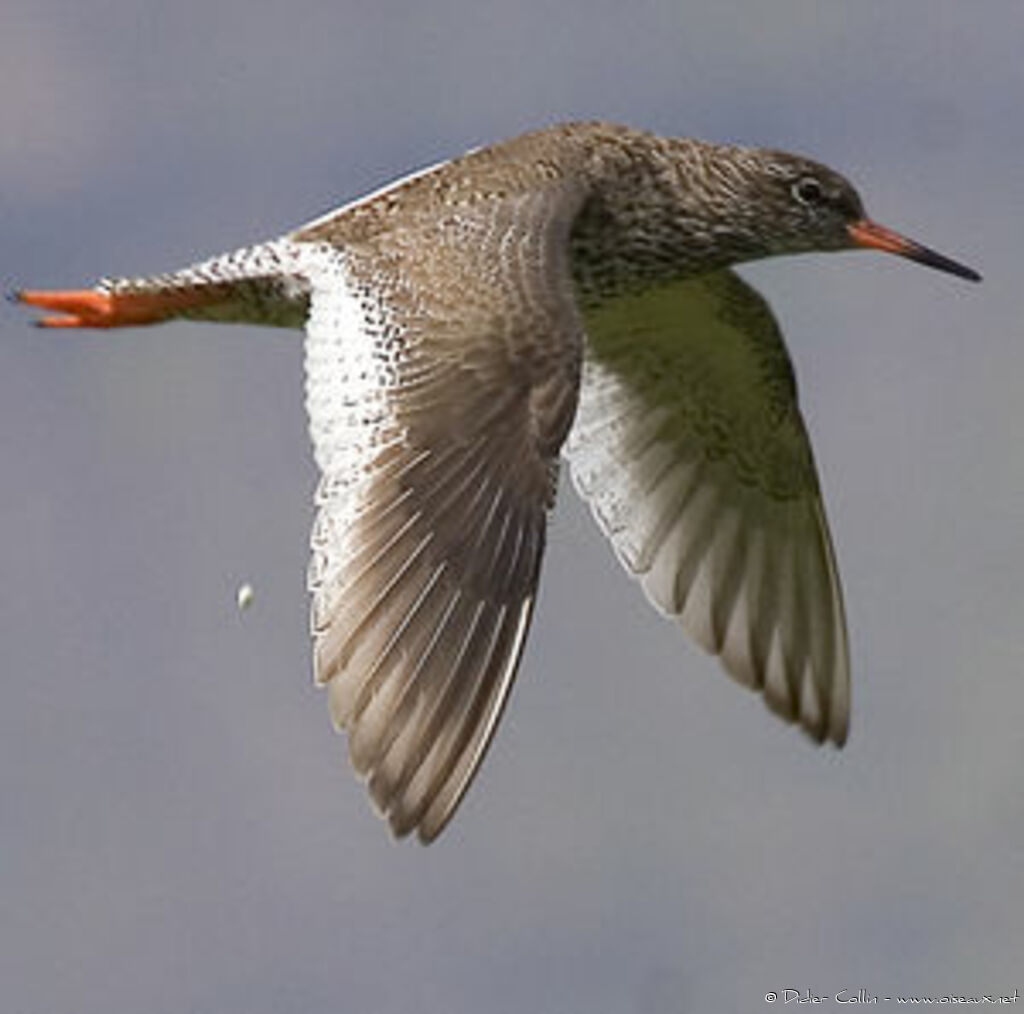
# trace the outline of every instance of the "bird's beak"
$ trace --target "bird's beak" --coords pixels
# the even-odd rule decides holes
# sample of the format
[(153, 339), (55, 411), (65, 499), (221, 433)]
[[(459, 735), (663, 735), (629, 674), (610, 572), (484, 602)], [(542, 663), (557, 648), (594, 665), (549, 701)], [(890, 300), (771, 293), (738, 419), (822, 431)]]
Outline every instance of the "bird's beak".
[(937, 269), (973, 281), (981, 281), (981, 276), (977, 272), (918, 243), (867, 219), (861, 219), (847, 225), (848, 233), (854, 245), (896, 254)]

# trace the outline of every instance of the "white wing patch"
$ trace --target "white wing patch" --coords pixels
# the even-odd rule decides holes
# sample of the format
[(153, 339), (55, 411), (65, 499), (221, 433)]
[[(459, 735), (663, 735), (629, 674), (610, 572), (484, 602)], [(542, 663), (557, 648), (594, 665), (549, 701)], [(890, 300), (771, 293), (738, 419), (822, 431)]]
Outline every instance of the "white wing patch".
[(387, 389), (394, 384), (394, 376), (381, 354), (380, 336), (371, 332), (358, 295), (351, 289), (342, 254), (328, 247), (311, 249), (309, 258), (317, 263), (317, 270), (309, 272), (314, 291), (307, 328), (306, 355), (306, 402), (315, 459), (322, 473), (333, 477), (333, 484), (355, 485), (383, 443), (400, 441), (402, 434), (389, 411)]

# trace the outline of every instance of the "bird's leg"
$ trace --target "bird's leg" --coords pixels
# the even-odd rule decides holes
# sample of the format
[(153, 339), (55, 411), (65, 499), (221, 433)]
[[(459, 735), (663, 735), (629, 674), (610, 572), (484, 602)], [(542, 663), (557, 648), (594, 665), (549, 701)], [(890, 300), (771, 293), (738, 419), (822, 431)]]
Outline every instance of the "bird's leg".
[(22, 290), (11, 293), (11, 300), (54, 312), (37, 320), (37, 326), (56, 328), (107, 328), (145, 325), (159, 322), (194, 307), (204, 297), (195, 290), (189, 291), (112, 292), (101, 288), (78, 290)]
[(36, 322), (43, 327), (84, 328), (109, 328), (152, 324), (173, 318), (284, 327), (302, 329), (308, 314), (309, 284), (301, 269), (306, 248), (285, 238), (235, 250), (173, 272), (145, 277), (104, 280), (91, 289), (57, 290), (22, 290), (11, 293), (11, 300), (52, 312)]

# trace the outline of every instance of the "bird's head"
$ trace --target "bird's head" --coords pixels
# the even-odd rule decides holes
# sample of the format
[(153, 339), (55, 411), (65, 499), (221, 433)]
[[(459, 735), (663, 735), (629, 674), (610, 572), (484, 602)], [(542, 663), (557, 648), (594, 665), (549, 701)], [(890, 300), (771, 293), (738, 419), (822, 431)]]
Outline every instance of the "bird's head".
[(738, 161), (746, 207), (759, 209), (755, 216), (746, 216), (746, 225), (755, 231), (770, 253), (789, 253), (866, 248), (892, 253), (969, 280), (980, 281), (980, 275), (973, 270), (873, 221), (866, 216), (860, 196), (850, 182), (838, 173), (821, 164), (802, 157), (767, 149), (744, 149)]

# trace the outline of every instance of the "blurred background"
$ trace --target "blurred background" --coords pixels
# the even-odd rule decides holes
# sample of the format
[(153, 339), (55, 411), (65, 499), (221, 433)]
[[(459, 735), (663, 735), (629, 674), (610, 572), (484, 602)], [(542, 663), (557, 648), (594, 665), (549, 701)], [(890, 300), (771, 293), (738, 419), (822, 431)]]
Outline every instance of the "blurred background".
[[(667, 133), (801, 150), (844, 171), (859, 185), (873, 217), (981, 270), (981, 287), (870, 253), (788, 258), (742, 270), (773, 304), (788, 337), (818, 458), (846, 591), (855, 682), (853, 731), (844, 752), (814, 749), (655, 614), (621, 570), (566, 481), (553, 521), (539, 609), (512, 700), (485, 766), (453, 824), (434, 847), (392, 843), (353, 776), (311, 677), (304, 582), (315, 475), (305, 433), (299, 333), (183, 324), (110, 333), (33, 331), (21, 308), (0, 306), (0, 974), (4, 1010), (25, 1014), (365, 1012), (751, 1012), (770, 990), (971, 995), (1024, 991), (1024, 445), (1024, 294), (1020, 266), (1024, 197), (1023, 12), (1018, 0), (881, 2), (682, 0), (366, 3), (302, 0), (276, 5), (227, 0), (5, 0), (0, 55), (0, 278), (6, 286), (75, 287), (105, 276), (157, 272), (282, 232), (419, 166), (557, 119), (603, 117)], [(247, 581), (256, 597), (240, 614), (235, 590)]]

